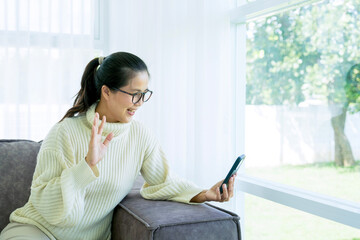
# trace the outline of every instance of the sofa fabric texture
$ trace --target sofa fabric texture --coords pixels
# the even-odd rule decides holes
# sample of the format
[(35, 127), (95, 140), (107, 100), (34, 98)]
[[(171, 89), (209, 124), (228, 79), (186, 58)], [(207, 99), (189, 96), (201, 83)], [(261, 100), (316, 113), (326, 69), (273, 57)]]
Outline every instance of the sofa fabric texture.
[[(144, 239), (170, 239), (174, 240), (181, 239), (204, 239), (208, 240), (215, 239), (241, 239), (239, 217), (235, 214), (213, 206), (209, 204), (199, 204), (193, 205), (169, 201), (157, 201), (144, 199), (140, 194), (140, 189), (144, 181), (140, 175), (137, 179), (131, 191), (115, 209), (112, 221), (112, 239), (135, 239), (139, 240)], [(32, 179), (36, 164), (36, 159), (41, 143), (28, 140), (0, 140), (0, 232), (9, 222), (9, 216), (15, 209), (21, 207), (28, 201)]]
[(0, 232), (9, 222), (9, 217), (12, 211), (24, 205), (28, 201), (32, 179), (36, 163), (36, 157), (40, 148), (41, 143), (25, 140), (0, 140), (0, 214)]
[(118, 240), (133, 239), (141, 240), (162, 239), (180, 240), (193, 239), (220, 240), (218, 239), (241, 239), (239, 217), (235, 214), (208, 204), (191, 205), (187, 204), (168, 201), (156, 201), (143, 199), (138, 190), (132, 190), (116, 208), (114, 212), (112, 229), (118, 229), (118, 231), (113, 231), (112, 239)]

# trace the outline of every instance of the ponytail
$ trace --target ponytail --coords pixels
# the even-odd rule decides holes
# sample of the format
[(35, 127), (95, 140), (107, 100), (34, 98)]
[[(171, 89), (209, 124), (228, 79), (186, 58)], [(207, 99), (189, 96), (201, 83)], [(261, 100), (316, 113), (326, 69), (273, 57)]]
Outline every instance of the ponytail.
[(75, 116), (77, 114), (82, 113), (87, 111), (89, 107), (97, 101), (100, 97), (100, 91), (98, 91), (95, 81), (95, 76), (97, 68), (99, 65), (99, 58), (96, 58), (88, 63), (83, 74), (81, 82), (81, 88), (77, 94), (72, 107), (68, 110), (64, 116), (60, 121), (61, 122), (66, 118)]

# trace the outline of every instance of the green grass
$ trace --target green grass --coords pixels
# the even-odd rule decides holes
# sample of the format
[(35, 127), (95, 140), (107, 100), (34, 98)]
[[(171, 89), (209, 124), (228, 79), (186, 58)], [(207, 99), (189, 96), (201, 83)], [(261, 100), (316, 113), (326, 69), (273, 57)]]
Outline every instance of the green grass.
[[(306, 213), (266, 200), (250, 195), (246, 194), (245, 203), (245, 236), (247, 240), (290, 240), (360, 240), (360, 230)], [(269, 168), (255, 168), (247, 169), (247, 173), (251, 175), (302, 188), (319, 193), (325, 194), (359, 203), (360, 201), (360, 166), (358, 161), (356, 166), (344, 168), (338, 167), (331, 163), (321, 163), (297, 166), (285, 166)]]

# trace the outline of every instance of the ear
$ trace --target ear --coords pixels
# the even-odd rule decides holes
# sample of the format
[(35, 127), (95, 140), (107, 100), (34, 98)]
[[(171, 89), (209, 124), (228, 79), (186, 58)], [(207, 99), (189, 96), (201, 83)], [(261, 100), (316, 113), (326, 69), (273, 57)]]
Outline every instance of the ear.
[(101, 89), (101, 95), (103, 95), (103, 97), (107, 100), (109, 99), (110, 95), (110, 89), (105, 85), (103, 85)]

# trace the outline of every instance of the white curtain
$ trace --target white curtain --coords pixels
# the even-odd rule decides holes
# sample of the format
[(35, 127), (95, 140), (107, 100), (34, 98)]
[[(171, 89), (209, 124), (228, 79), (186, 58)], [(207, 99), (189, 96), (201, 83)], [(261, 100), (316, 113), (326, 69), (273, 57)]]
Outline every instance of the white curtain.
[(235, 93), (232, 39), (231, 25), (228, 16), (228, 12), (233, 6), (233, 1), (215, 0), (210, 1), (198, 0), (177, 1), (173, 0), (161, 0), (144, 1), (140, 0), (126, 1), (111, 0), (109, 6), (108, 18), (109, 44), (109, 52), (122, 51), (132, 52), (142, 58), (148, 65), (151, 76), (149, 88), (153, 90), (154, 94), (151, 100), (143, 105), (137, 117), (156, 133), (168, 158), (172, 171), (207, 188), (224, 177), (238, 154), (235, 150)]
[[(118, 51), (132, 52), (142, 58), (148, 65), (151, 76), (150, 88), (154, 91), (153, 98), (142, 107), (136, 118), (146, 124), (157, 136), (168, 158), (171, 170), (207, 189), (224, 177), (238, 154), (235, 150), (235, 88), (233, 54), (233, 38), (228, 12), (234, 5), (234, 0), (188, 0), (184, 1), (164, 0), (98, 1), (94, 4), (91, 0), (0, 0), (0, 138), (23, 138), (37, 140), (43, 139), (51, 127), (61, 118), (72, 103), (73, 97), (79, 89), (81, 75), (88, 61), (99, 54), (105, 55)], [(94, 50), (94, 45), (100, 43), (106, 51)], [(107, 36), (94, 44), (94, 36)], [(100, 16), (100, 22), (94, 23), (94, 16)]]
[(80, 0), (76, 1), (66, 0), (0, 0), (0, 138), (17, 138), (30, 139), (38, 141), (44, 138), (51, 127), (58, 122), (72, 104), (74, 96), (80, 88), (81, 75), (87, 63), (102, 52), (94, 49), (94, 27), (95, 3), (91, 0)]

